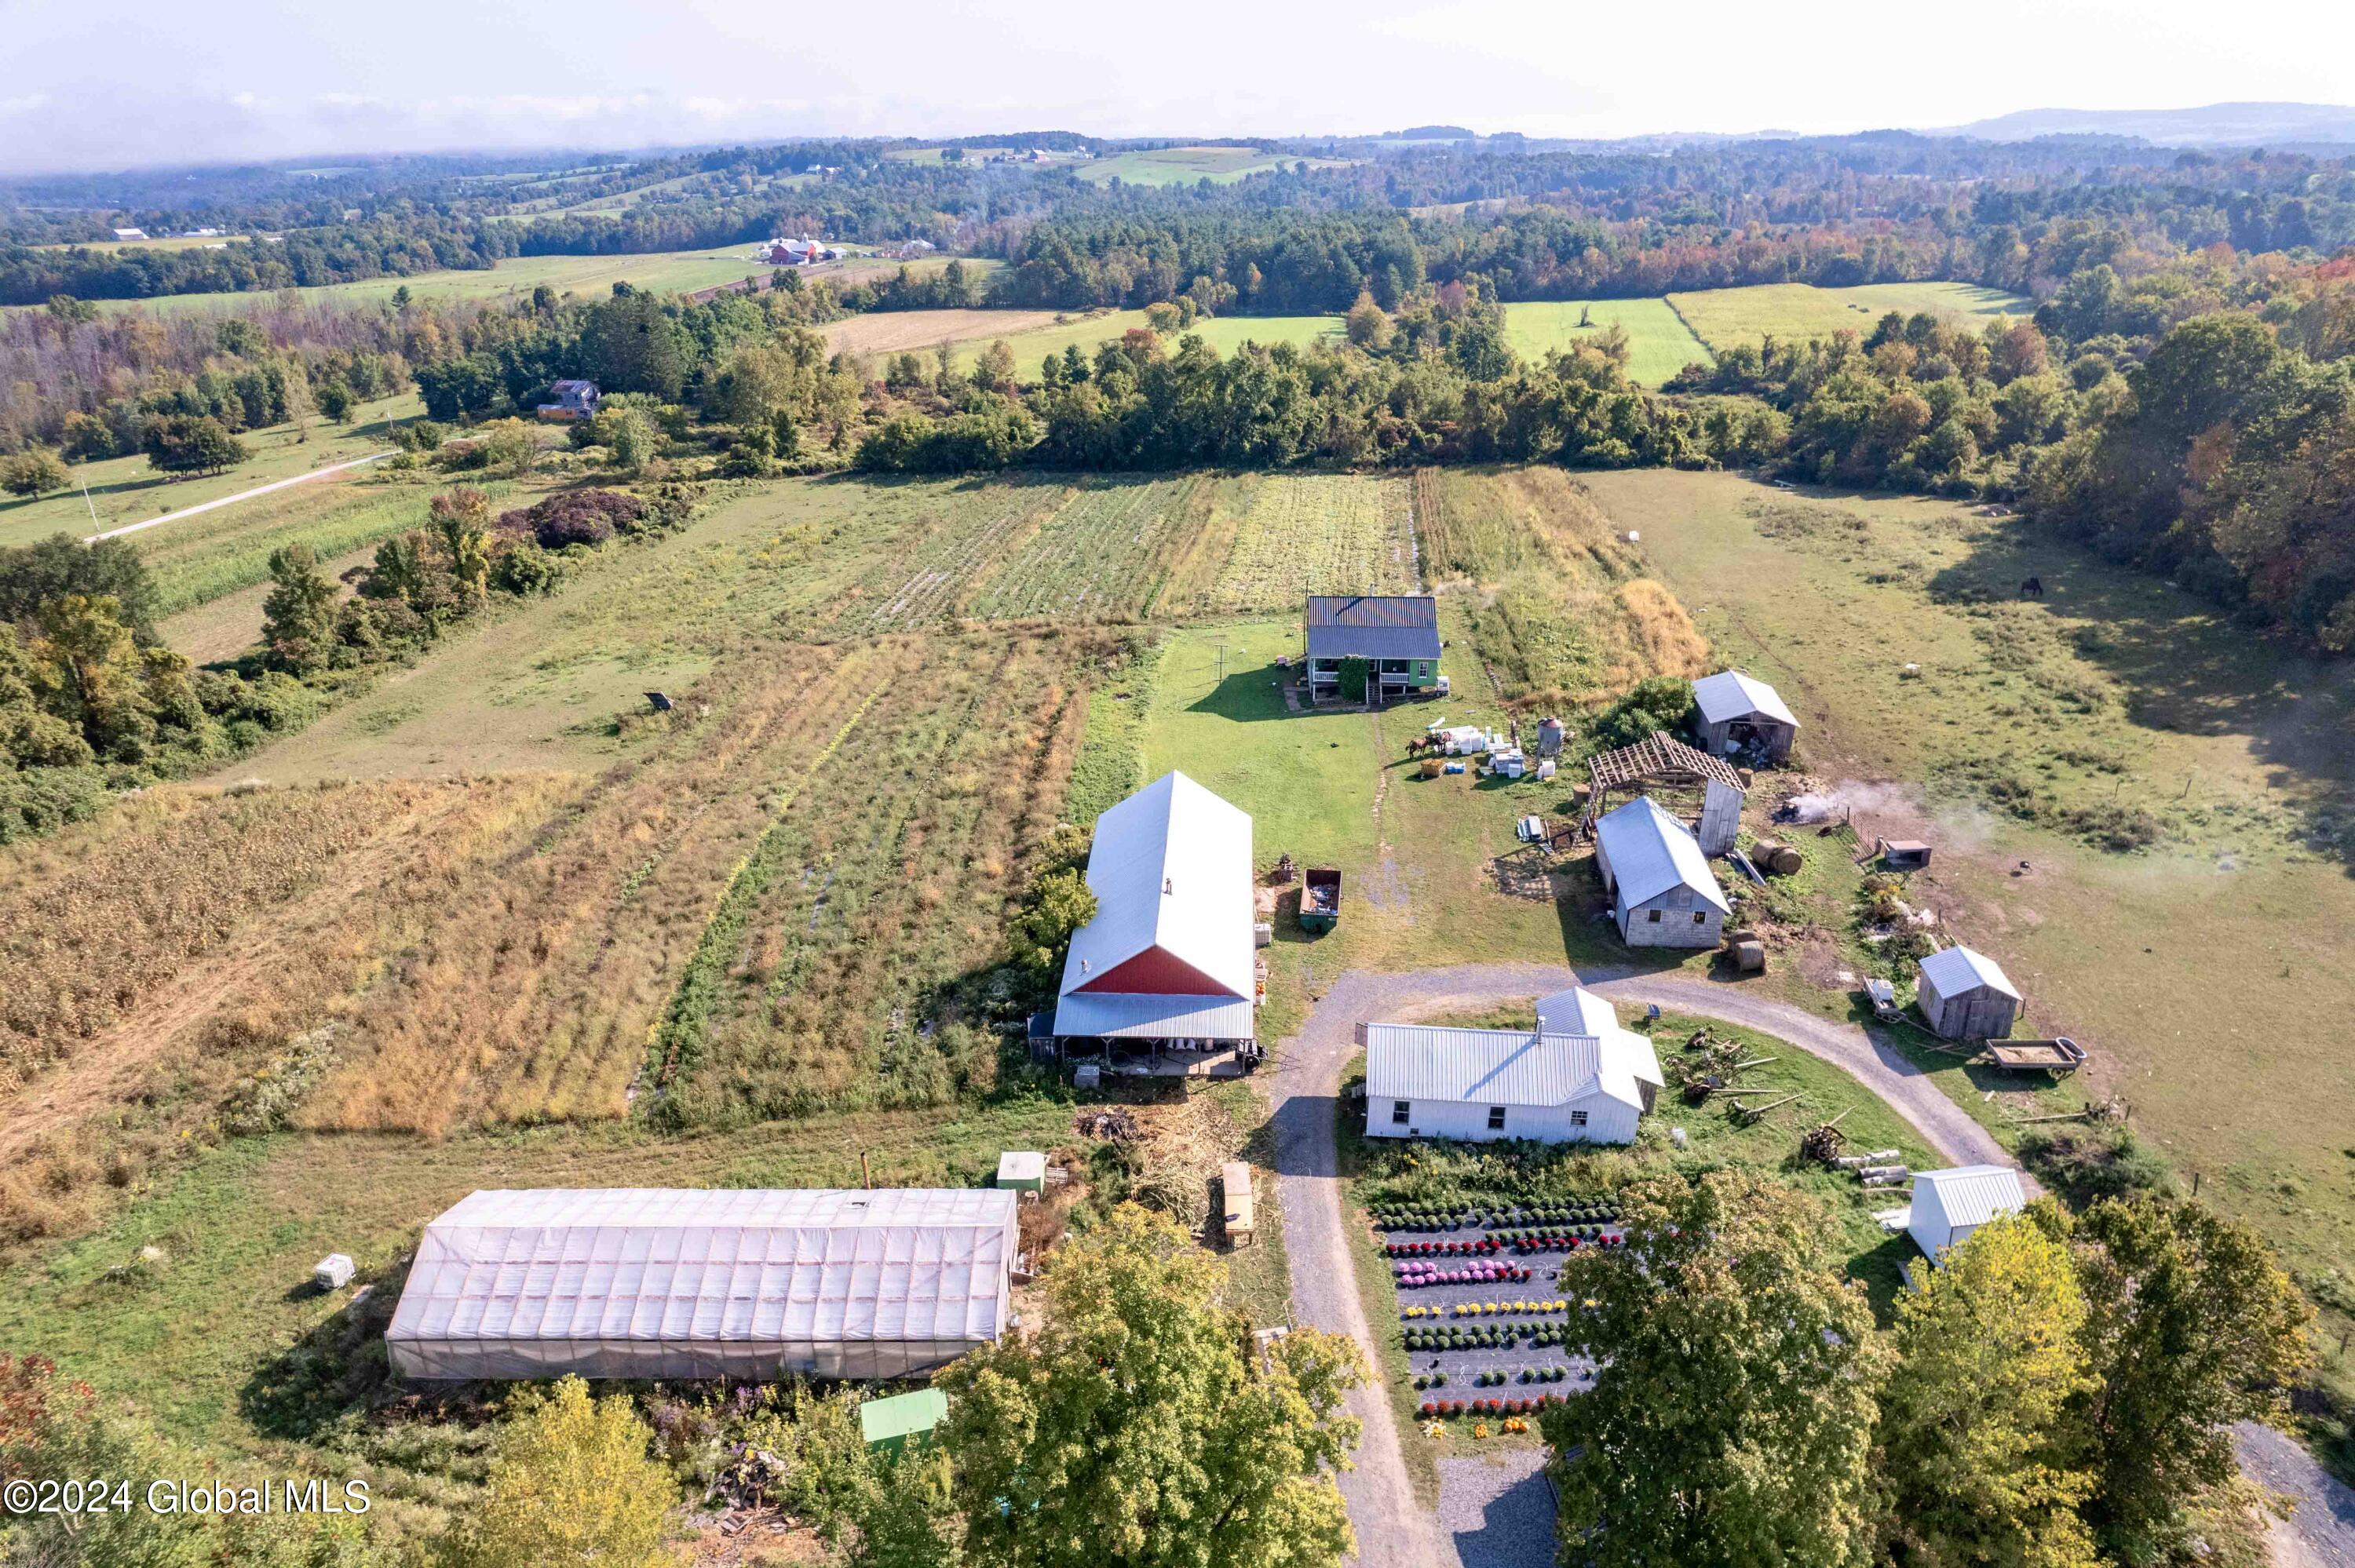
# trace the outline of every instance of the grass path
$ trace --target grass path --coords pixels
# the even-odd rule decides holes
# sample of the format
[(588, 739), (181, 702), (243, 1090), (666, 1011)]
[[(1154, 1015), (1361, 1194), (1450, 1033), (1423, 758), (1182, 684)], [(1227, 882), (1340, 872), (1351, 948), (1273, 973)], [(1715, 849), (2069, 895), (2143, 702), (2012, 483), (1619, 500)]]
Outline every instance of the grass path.
[(86, 543), (122, 537), (242, 502), (252, 498), (373, 463), (393, 455), (393, 448), (374, 453), (171, 512), (149, 520), (88, 535)]

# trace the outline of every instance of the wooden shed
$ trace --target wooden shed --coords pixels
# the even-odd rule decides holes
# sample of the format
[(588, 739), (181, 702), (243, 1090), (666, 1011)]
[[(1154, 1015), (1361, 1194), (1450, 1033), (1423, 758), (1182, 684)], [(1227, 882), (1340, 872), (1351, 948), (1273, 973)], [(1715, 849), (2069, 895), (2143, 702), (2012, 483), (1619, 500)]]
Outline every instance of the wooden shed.
[(1917, 1006), (1933, 1032), (1949, 1039), (2002, 1039), (2009, 1035), (2023, 999), (1995, 960), (1966, 947), (1955, 946), (1918, 960)]
[(1605, 889), (1613, 900), (1613, 916), (1624, 941), (1632, 946), (1707, 948), (1718, 946), (1731, 907), (1693, 833), (1647, 797), (1640, 796), (1602, 817), (1595, 825), (1596, 863)]
[(1722, 758), (1749, 748), (1773, 762), (1786, 759), (1796, 738), (1799, 722), (1772, 686), (1742, 672), (1728, 670), (1692, 682), (1696, 711), (1695, 726), (1704, 749)]

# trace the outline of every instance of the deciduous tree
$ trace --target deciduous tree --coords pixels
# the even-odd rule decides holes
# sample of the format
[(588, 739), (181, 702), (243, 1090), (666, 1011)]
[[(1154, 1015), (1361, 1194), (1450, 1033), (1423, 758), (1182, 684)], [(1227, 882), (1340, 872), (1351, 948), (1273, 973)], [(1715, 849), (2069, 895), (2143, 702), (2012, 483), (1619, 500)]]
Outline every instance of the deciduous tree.
[(593, 1400), (583, 1380), (568, 1375), (548, 1394), (521, 1393), (500, 1436), (484, 1496), (446, 1545), (450, 1568), (514, 1568), (527, 1563), (553, 1568), (649, 1568), (670, 1560), (661, 1548), (665, 1519), (678, 1495), (669, 1474), (649, 1456), (651, 1431), (623, 1396)]

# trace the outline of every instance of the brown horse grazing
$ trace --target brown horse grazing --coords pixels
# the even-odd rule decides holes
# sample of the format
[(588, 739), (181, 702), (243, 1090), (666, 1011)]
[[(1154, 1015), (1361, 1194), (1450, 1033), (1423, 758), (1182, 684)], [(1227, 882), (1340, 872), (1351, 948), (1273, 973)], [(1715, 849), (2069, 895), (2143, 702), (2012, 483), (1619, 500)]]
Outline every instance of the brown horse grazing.
[(2030, 577), (2022, 581), (2019, 590), (2019, 596), (2023, 599), (2041, 599), (2044, 597), (2044, 590), (2040, 577)]

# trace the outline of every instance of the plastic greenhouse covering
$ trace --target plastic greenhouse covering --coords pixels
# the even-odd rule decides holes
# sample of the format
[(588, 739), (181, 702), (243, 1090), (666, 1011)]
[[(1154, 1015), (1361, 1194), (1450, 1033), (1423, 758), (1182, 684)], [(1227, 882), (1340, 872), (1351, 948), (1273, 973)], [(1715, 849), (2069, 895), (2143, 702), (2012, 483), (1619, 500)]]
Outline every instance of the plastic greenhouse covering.
[(618, 1189), (476, 1192), (429, 1224), (386, 1337), (396, 1372), (421, 1380), (536, 1379), (572, 1372), (592, 1378), (767, 1378), (795, 1372), (830, 1378), (897, 1378), (932, 1370), (1000, 1335), (1007, 1315), (1010, 1265), (1017, 1248), (1016, 1195), (1011, 1190), (730, 1191)]

